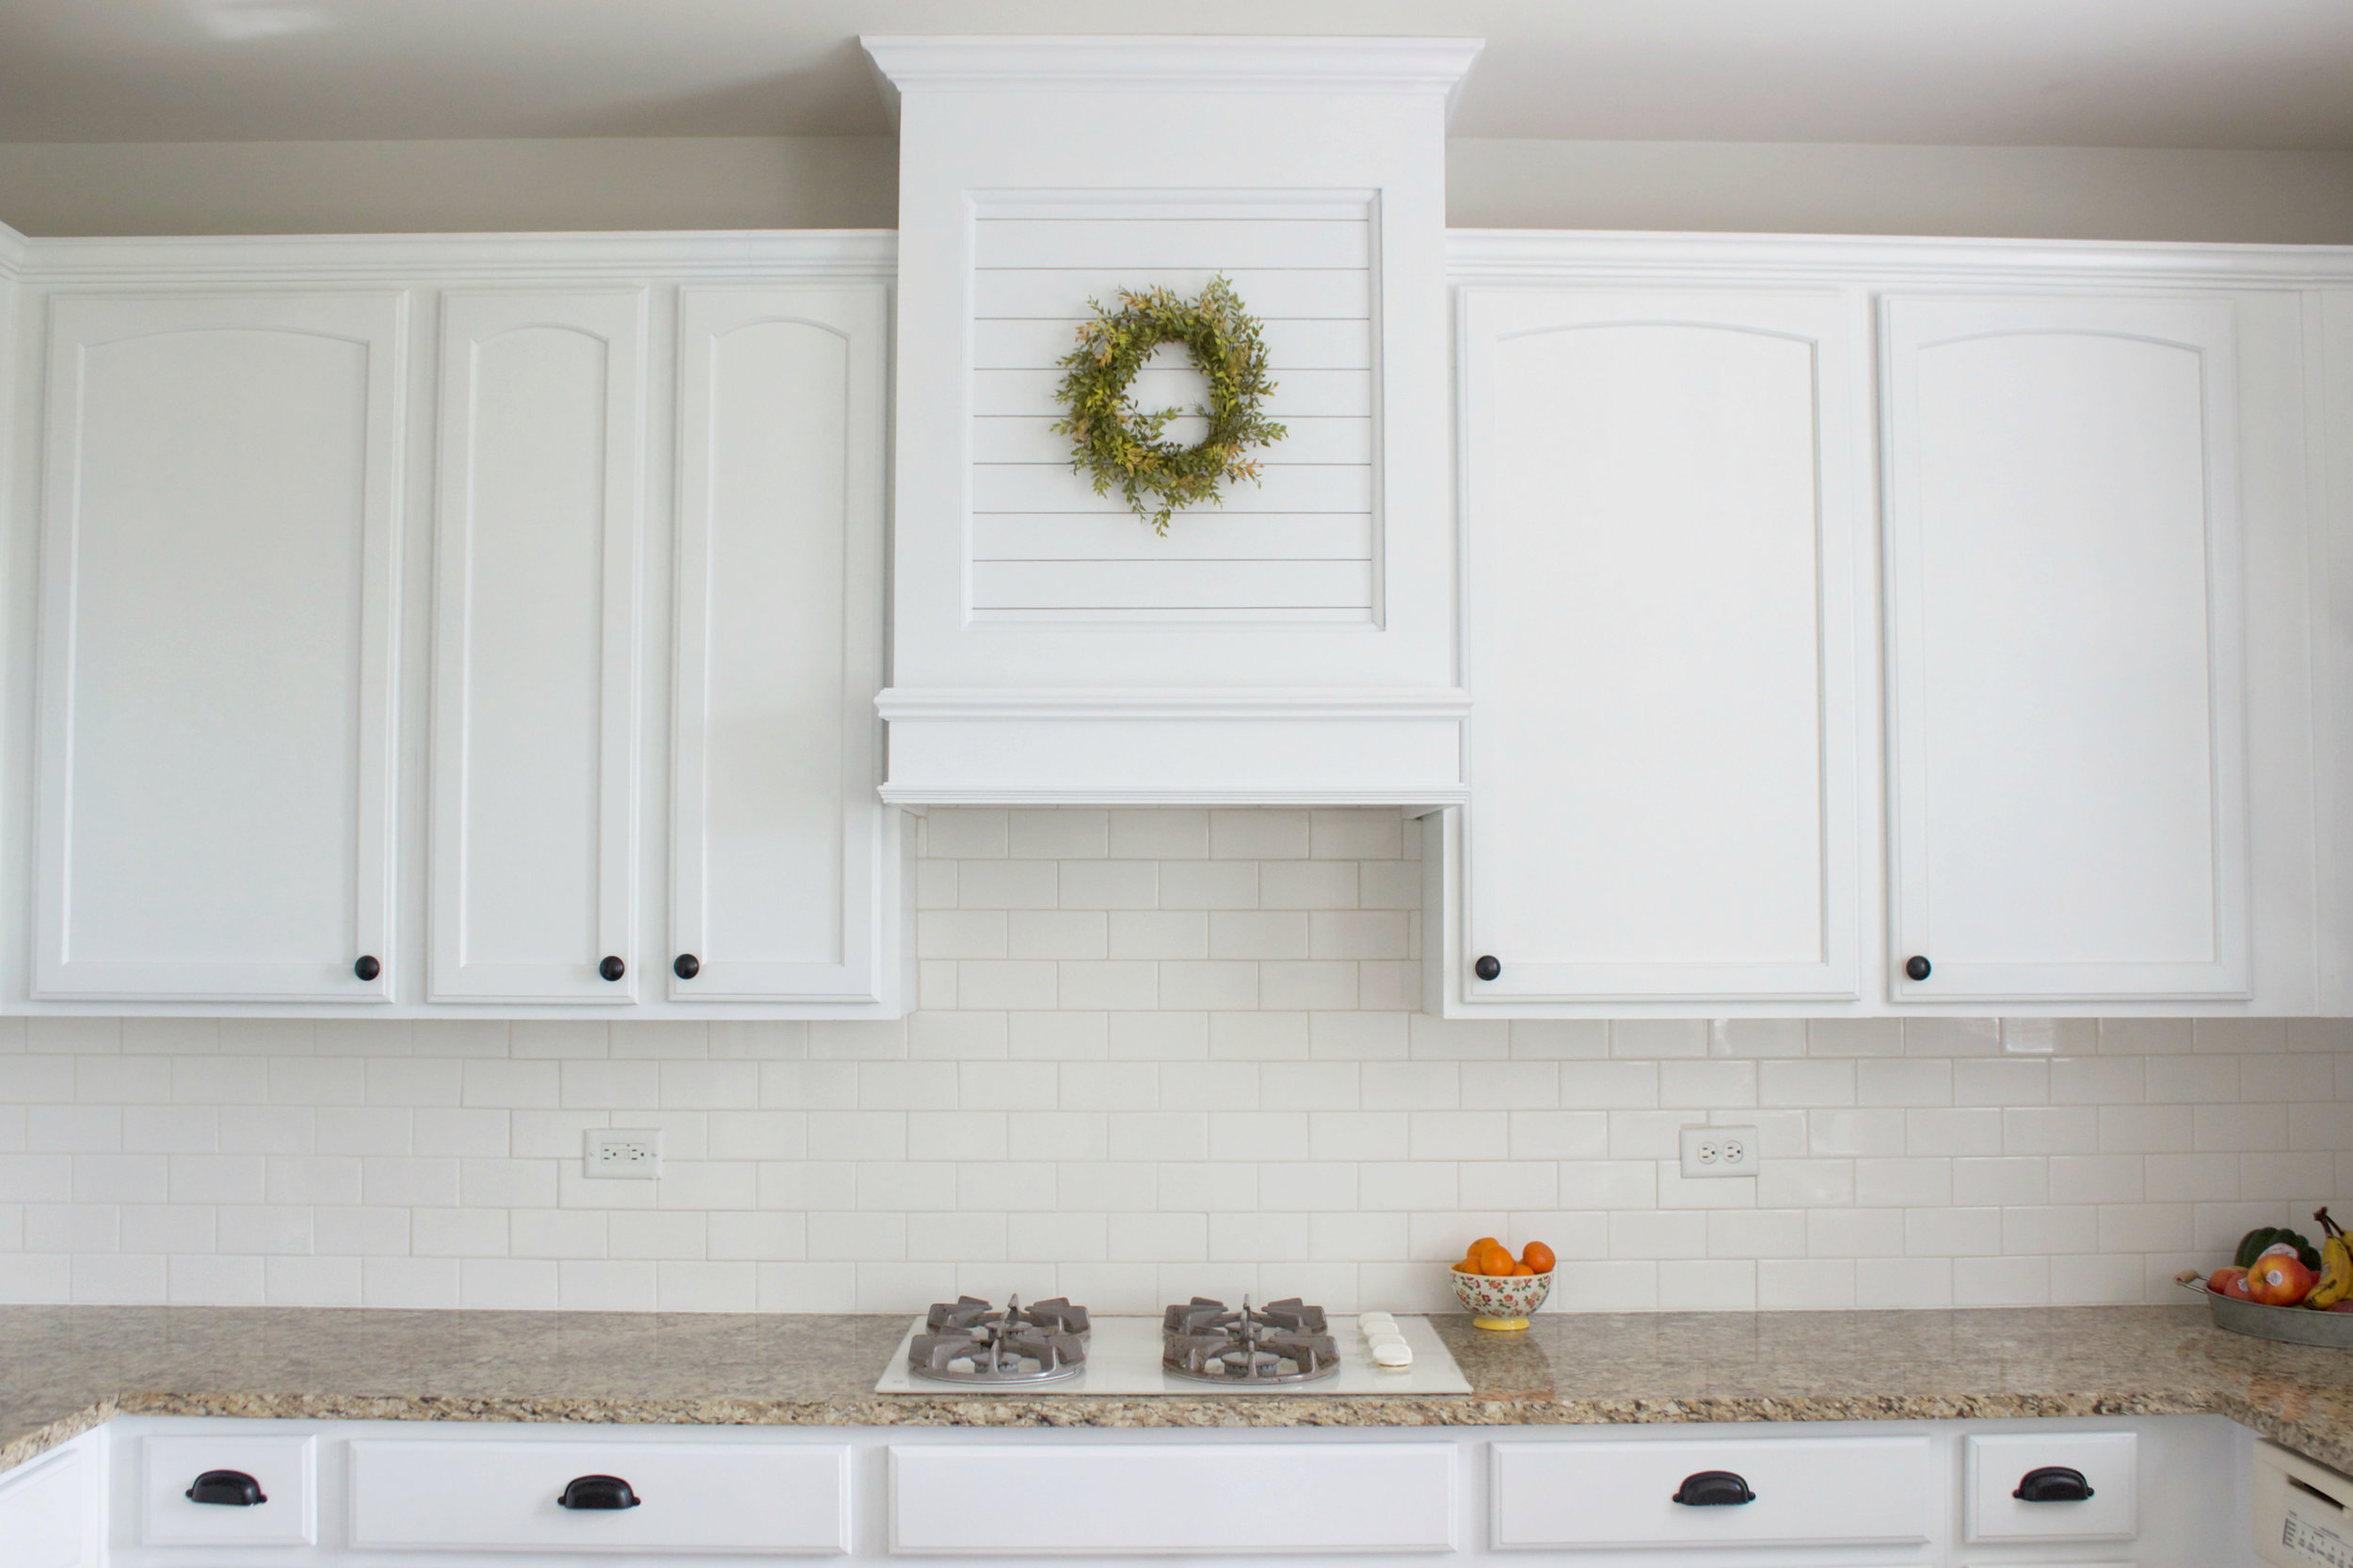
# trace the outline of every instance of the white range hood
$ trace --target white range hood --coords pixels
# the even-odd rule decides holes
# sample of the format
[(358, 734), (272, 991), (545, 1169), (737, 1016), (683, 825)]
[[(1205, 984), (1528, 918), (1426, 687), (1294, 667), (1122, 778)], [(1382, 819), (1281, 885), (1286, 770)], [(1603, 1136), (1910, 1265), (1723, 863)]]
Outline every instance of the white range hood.
[[(1480, 45), (1461, 39), (1000, 38), (865, 39), (902, 120), (892, 683), (877, 699), (890, 734), (885, 798), (904, 802), (1449, 802), (1465, 795), (1444, 251), (1444, 133), (1448, 104)], [(1070, 470), (1066, 439), (1053, 435), (1055, 368), (1093, 300), (1160, 282), (1189, 295), (1223, 273), (1265, 327), (1276, 391), (1268, 410), (1290, 434), (1266, 454), (1264, 483), (1176, 516), (1164, 538)], [(1198, 377), (1175, 368), (1144, 372), (1136, 391), (1145, 408), (1193, 403)]]

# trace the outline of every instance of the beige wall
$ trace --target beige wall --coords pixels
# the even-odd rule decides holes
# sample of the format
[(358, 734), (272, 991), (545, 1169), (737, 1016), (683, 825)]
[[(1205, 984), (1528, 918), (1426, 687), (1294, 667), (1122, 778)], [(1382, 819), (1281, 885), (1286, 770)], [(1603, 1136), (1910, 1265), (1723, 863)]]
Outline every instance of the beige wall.
[(1621, 143), (1478, 140), (1449, 145), (1449, 220), (1455, 227), (1818, 232), (2286, 243), (2353, 244), (2353, 152), (2306, 152), (1669, 142)]
[[(81, 234), (887, 227), (896, 221), (895, 144), (884, 137), (290, 143), (0, 145), (0, 219), (32, 235)], [(2353, 152), (2258, 152), (2058, 148), (1942, 148), (1845, 145), (1461, 140), (1449, 146), (1449, 221), (1457, 227), (1590, 228), (2353, 243)]]
[(889, 136), (477, 141), (53, 144), (0, 145), (0, 219), (30, 235), (491, 232), (895, 227), (897, 144)]

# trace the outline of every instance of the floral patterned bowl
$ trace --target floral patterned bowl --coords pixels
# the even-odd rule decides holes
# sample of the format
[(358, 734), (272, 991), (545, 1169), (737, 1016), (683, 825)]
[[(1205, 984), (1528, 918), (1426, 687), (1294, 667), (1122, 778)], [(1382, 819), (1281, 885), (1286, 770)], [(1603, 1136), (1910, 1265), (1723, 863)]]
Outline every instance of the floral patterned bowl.
[(1552, 1272), (1532, 1275), (1493, 1275), (1449, 1271), (1455, 1295), (1463, 1307), (1473, 1315), (1475, 1327), (1497, 1331), (1523, 1330), (1529, 1326), (1528, 1318), (1547, 1299), (1555, 1277)]

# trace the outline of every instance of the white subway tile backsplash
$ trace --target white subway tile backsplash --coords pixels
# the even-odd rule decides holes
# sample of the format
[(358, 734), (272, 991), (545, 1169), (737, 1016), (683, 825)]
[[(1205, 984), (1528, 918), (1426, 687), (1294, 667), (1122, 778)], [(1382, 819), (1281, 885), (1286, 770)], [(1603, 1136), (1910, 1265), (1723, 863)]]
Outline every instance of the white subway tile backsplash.
[[(2169, 1300), (2174, 1269), (2211, 1266), (2248, 1226), (2299, 1219), (2321, 1200), (2353, 1208), (2353, 1155), (2337, 1150), (2353, 1101), (2353, 1024), (2343, 1020), (2007, 1019), (1448, 1021), (1421, 1015), (1421, 830), (1392, 810), (938, 809), (920, 822), (915, 875), (920, 1010), (904, 1023), (55, 1019), (0, 1022), (0, 1300), (179, 1301), (702, 1310), (903, 1310), (954, 1290), (1077, 1295), (1106, 1310), (1151, 1310), (1172, 1291), (1308, 1292), (1334, 1305), (1449, 1306), (1443, 1267), (1477, 1234), (1549, 1241), (1564, 1260), (1555, 1308), (1822, 1308)], [(1755, 1127), (1764, 1167), (1752, 1180), (1684, 1181), (1676, 1130), (1706, 1121)], [(583, 1129), (604, 1125), (661, 1128), (668, 1165), (660, 1181), (592, 1181), (581, 1170)]]

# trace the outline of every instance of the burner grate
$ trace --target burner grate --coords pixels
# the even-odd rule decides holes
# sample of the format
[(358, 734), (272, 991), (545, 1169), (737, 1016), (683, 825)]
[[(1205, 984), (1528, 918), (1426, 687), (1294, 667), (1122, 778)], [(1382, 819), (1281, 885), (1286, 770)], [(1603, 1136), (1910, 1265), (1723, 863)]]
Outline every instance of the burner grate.
[(1291, 1297), (1255, 1309), (1245, 1296), (1240, 1310), (1229, 1310), (1223, 1302), (1195, 1296), (1189, 1304), (1168, 1305), (1163, 1316), (1162, 1368), (1178, 1376), (1214, 1384), (1254, 1385), (1312, 1382), (1337, 1373), (1340, 1352), (1321, 1309)]
[(1010, 1298), (1002, 1312), (984, 1300), (967, 1296), (953, 1303), (935, 1304), (927, 1313), (924, 1332), (914, 1335), (909, 1345), (909, 1372), (941, 1382), (997, 1384), (1032, 1384), (1060, 1381), (1083, 1372), (1090, 1331), (1087, 1310), (1058, 1297), (1023, 1307), (1017, 1297)]

